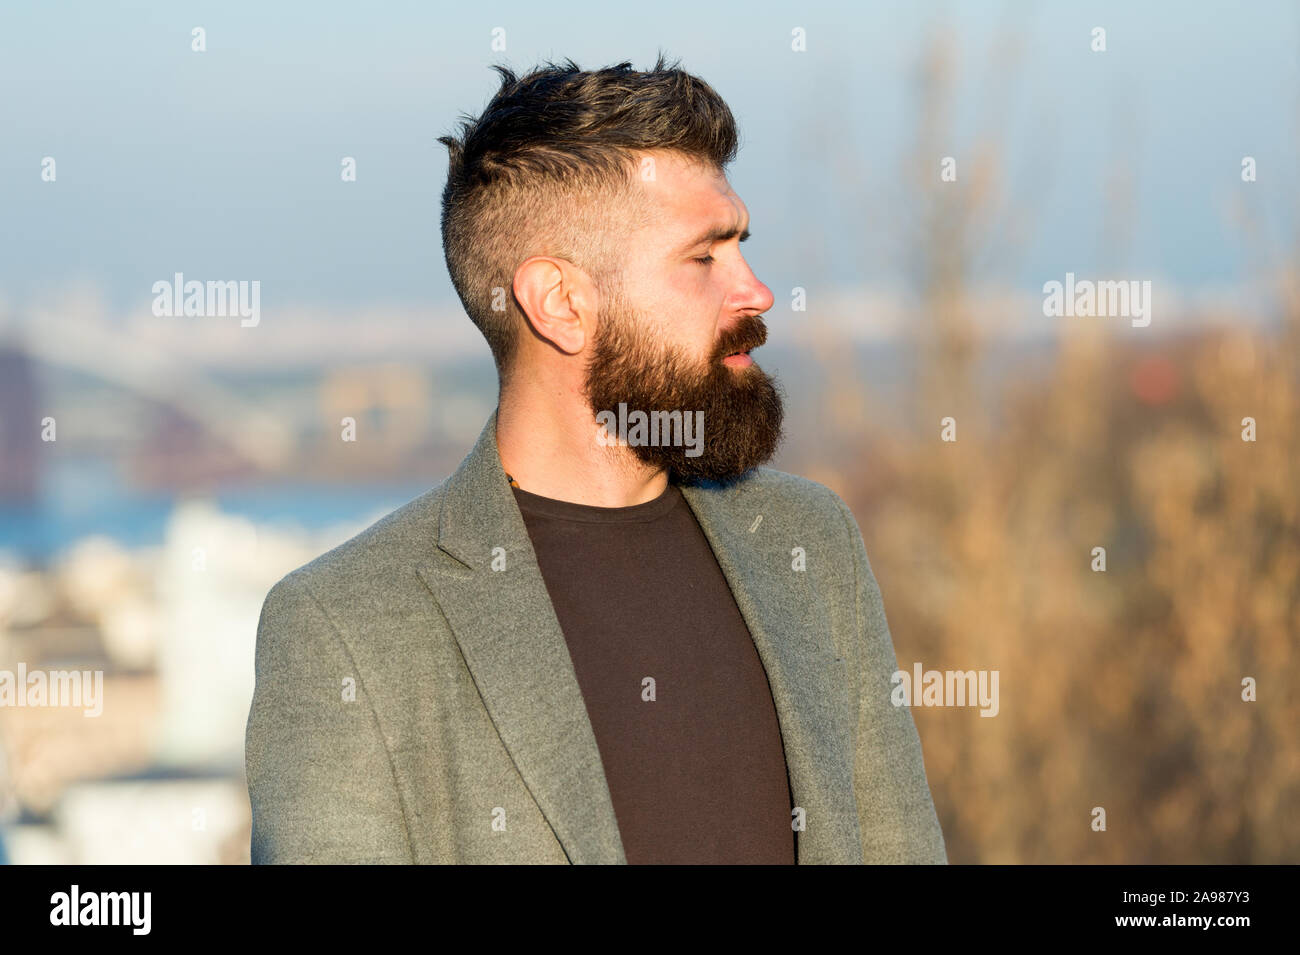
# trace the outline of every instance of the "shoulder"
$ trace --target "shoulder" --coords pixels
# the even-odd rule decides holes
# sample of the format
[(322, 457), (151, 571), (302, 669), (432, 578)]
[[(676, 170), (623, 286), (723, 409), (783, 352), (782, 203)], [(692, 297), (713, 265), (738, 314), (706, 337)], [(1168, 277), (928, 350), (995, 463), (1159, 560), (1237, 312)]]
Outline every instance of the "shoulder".
[(756, 487), (761, 488), (779, 497), (782, 501), (797, 504), (801, 503), (812, 506), (837, 510), (844, 507), (843, 501), (833, 490), (823, 484), (802, 476), (766, 467), (758, 467), (752, 472)]
[(767, 501), (784, 515), (804, 517), (813, 517), (840, 523), (848, 512), (847, 506), (837, 493), (825, 485), (802, 476), (766, 467), (759, 467), (752, 470), (747, 480), (740, 483), (753, 498)]
[(334, 597), (381, 592), (426, 557), (435, 546), (446, 480), (383, 516), (347, 540), (283, 576), (270, 591), (267, 601), (290, 592), (307, 594), (321, 601)]
[(762, 523), (774, 529), (812, 535), (850, 544), (857, 527), (849, 508), (837, 493), (825, 485), (805, 477), (767, 467), (756, 467), (741, 479), (725, 484), (705, 484), (697, 486), (704, 493), (715, 495), (729, 507), (753, 513), (755, 519), (762, 514)]

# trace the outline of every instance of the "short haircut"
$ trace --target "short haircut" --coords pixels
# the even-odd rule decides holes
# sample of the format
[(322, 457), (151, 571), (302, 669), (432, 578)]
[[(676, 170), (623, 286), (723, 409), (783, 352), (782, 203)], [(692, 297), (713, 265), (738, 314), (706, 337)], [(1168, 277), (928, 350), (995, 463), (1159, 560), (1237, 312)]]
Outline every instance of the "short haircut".
[(463, 115), (458, 135), (438, 138), (449, 150), (448, 179), (442, 195), (441, 228), (448, 271), (464, 308), (486, 338), (503, 385), (511, 369), (525, 317), (511, 290), (515, 271), (529, 256), (548, 255), (568, 260), (588, 272), (603, 290), (617, 283), (627, 254), (624, 238), (633, 227), (649, 222), (641, 192), (633, 185), (644, 153), (662, 149), (721, 170), (736, 156), (738, 135), (734, 118), (725, 101), (705, 82), (666, 62), (661, 52), (653, 69), (638, 73), (629, 62), (584, 72), (570, 59), (559, 65), (548, 62), (519, 78), (506, 66), (496, 65), (502, 83), (479, 117)]

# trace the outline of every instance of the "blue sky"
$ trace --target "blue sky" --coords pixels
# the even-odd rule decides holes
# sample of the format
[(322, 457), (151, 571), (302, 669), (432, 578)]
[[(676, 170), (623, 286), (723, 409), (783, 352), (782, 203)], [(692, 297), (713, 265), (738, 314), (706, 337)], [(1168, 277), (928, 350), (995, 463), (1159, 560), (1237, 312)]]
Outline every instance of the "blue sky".
[[(572, 57), (586, 68), (627, 59), (644, 69), (661, 48), (717, 87), (740, 119), (744, 147), (729, 176), (751, 209), (754, 236), (744, 249), (756, 271), (774, 289), (820, 281), (887, 285), (898, 280), (897, 240), (910, 226), (904, 161), (918, 121), (915, 74), (928, 37), (943, 25), (956, 52), (950, 152), (964, 166), (976, 141), (992, 136), (1005, 151), (1003, 189), (1029, 227), (1031, 239), (999, 279), (1031, 291), (1047, 279), (1113, 267), (1136, 277), (1163, 276), (1192, 291), (1249, 281), (1254, 255), (1225, 216), (1226, 204), (1241, 192), (1268, 216), (1264, 232), (1280, 241), (1293, 235), (1300, 184), (1300, 5), (1292, 3), (891, 3), (655, 4), (199, 3), (10, 3), (0, 16), (0, 300), (19, 306), (75, 284), (94, 286), (117, 310), (148, 308), (151, 283), (180, 270), (193, 277), (261, 279), (265, 304), (356, 306), (395, 303), (447, 307), (455, 301), (441, 256), (437, 205), (445, 173), (445, 150), (436, 141), (463, 111), (478, 111), (496, 85), (492, 61), (524, 69), (540, 59)], [(1130, 169), (1129, 239), (1121, 248), (1107, 243), (1106, 181), (1116, 167)], [(1015, 62), (998, 55), (994, 40), (1005, 31), (1019, 46)], [(1257, 157), (1259, 183), (1239, 182), (1243, 155)], [(339, 160), (357, 157), (358, 182), (340, 183)], [(1107, 53), (1088, 50), (1093, 26), (1107, 28)], [(190, 52), (191, 27), (206, 28), (208, 52)], [(39, 181), (43, 156), (56, 157), (58, 182)], [(791, 53), (790, 30), (807, 30), (808, 52)], [(506, 53), (490, 49), (492, 28), (506, 29)]]

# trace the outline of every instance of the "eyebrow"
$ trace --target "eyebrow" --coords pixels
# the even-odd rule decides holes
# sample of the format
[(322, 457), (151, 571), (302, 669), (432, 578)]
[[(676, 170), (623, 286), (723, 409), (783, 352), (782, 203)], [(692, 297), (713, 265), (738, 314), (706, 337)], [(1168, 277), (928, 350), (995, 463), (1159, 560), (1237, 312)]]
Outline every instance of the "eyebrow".
[(681, 246), (679, 251), (683, 253), (707, 242), (711, 243), (715, 242), (726, 241), (739, 235), (738, 241), (742, 242), (749, 238), (751, 233), (748, 228), (741, 231), (734, 226), (714, 226), (687, 243)]

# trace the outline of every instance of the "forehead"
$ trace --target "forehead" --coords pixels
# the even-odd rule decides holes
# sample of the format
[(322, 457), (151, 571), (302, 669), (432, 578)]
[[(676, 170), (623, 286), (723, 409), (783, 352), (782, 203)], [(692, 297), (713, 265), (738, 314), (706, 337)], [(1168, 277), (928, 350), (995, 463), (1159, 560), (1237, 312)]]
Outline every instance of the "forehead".
[[(643, 157), (639, 181), (655, 214), (656, 227), (663, 232), (671, 233), (671, 239), (677, 239), (713, 224), (739, 227), (747, 224), (747, 210), (742, 200), (734, 191), (722, 171), (675, 153), (655, 152)], [(646, 158), (653, 160), (652, 175), (646, 174)]]

